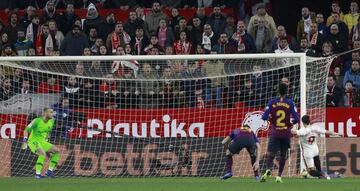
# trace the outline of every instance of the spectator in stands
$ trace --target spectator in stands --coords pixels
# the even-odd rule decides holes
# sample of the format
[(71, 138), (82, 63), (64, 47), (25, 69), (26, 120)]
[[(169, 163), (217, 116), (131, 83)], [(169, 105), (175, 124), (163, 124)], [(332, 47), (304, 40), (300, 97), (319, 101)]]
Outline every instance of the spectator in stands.
[(137, 17), (138, 18), (139, 18), (145, 21), (145, 17), (144, 10), (142, 7), (137, 7), (135, 10)]
[(96, 85), (96, 80), (88, 79), (84, 79), (83, 87), (82, 85), (79, 92), (79, 107), (94, 108), (100, 107), (103, 102), (102, 96), (98, 90), (98, 85)]
[(149, 42), (149, 40), (144, 34), (144, 29), (142, 28), (137, 28), (135, 32), (135, 37), (131, 38), (130, 44), (132, 48), (134, 51), (135, 55), (145, 55), (144, 48), (148, 46)]
[(153, 48), (155, 48), (160, 52), (161, 52), (162, 55), (164, 52), (163, 48), (158, 44), (158, 39), (157, 35), (153, 35), (150, 37), (150, 41), (149, 45), (144, 48), (144, 52), (147, 54), (149, 54)]
[[(188, 65), (187, 69), (181, 75), (181, 77), (188, 80), (181, 81), (180, 87), (179, 98), (179, 106), (182, 107), (190, 107), (205, 108), (204, 93), (206, 89), (206, 80), (203, 79), (204, 75), (199, 68), (198, 64), (191, 61)], [(195, 79), (198, 78), (200, 79)]]
[(99, 61), (93, 61), (92, 60), (91, 65), (89, 69), (89, 73), (93, 76), (96, 77), (103, 77), (106, 72), (107, 69), (103, 67), (101, 67), (101, 62)]
[(84, 47), (83, 54), (81, 55), (86, 56), (91, 56), (92, 54), (91, 49), (87, 47), (85, 49)]
[(8, 26), (4, 29), (5, 33), (7, 33), (9, 38), (9, 42), (10, 44), (14, 44), (16, 42), (17, 38), (17, 32), (20, 28), (21, 26), (19, 24), (19, 18), (17, 13), (13, 12), (9, 15), (9, 22)]
[(227, 35), (229, 37), (236, 32), (235, 20), (233, 16), (227, 16), (226, 19), (226, 25), (224, 31)]
[(218, 54), (231, 54), (236, 53), (236, 49), (230, 42), (229, 44), (229, 39), (226, 33), (224, 31), (221, 35), (220, 33), (220, 37), (218, 41), (218, 44), (214, 45), (212, 49), (214, 51)]
[(267, 28), (271, 31), (272, 36), (273, 38), (276, 33), (276, 25), (273, 18), (269, 15), (267, 13), (265, 8), (265, 4), (260, 3), (257, 7), (256, 10), (256, 15), (252, 16), (250, 19), (247, 30), (250, 31), (250, 29), (254, 28), (256, 24), (257, 23), (258, 23), (260, 19), (263, 19), (265, 21), (264, 23)]
[(188, 35), (189, 35), (191, 30), (191, 26), (187, 25), (187, 22), (185, 18), (181, 18), (180, 17), (179, 22), (175, 27), (174, 33), (176, 41), (177, 39), (178, 41), (180, 37), (180, 33), (182, 32), (184, 32)]
[(213, 1), (214, 0), (197, 0), (198, 4), (197, 3), (197, 7), (212, 7)]
[(192, 44), (188, 41), (187, 37), (187, 33), (184, 31), (183, 30), (180, 34), (180, 39), (174, 43), (173, 47), (174, 45), (175, 54), (179, 55), (180, 54), (190, 54), (194, 52)]
[(255, 43), (256, 51), (256, 52), (261, 53), (266, 53), (271, 52), (271, 44), (273, 39), (273, 35), (271, 30), (266, 26), (265, 21), (263, 18), (259, 18), (258, 23), (255, 23), (253, 24), (253, 28), (249, 28), (248, 32), (253, 38)]
[(98, 37), (97, 29), (92, 27), (91, 29), (90, 27), (88, 38), (88, 42), (90, 47), (91, 47), (95, 44), (96, 40)]
[(109, 0), (105, 1), (105, 8), (111, 8), (120, 9), (122, 11), (126, 11), (133, 8), (137, 5), (136, 2), (137, 1), (129, 0)]
[[(222, 93), (223, 95), (223, 90), (227, 85), (226, 78), (213, 78), (208, 80), (208, 82), (207, 86), (205, 90), (205, 96), (206, 106), (211, 106), (213, 105), (212, 101), (215, 99), (216, 103), (216, 107), (221, 108), (223, 107), (223, 98)], [(204, 62), (201, 69), (203, 74), (208, 77), (215, 76), (221, 76), (225, 75), (225, 69), (224, 62), (223, 62), (219, 60), (217, 61), (212, 61), (214, 62), (208, 61)], [(211, 54), (216, 54), (216, 52), (211, 52)]]
[(25, 15), (24, 15), (20, 21), (20, 23), (19, 23), (22, 27), (23, 28), (27, 28), (29, 24), (30, 24), (33, 17), (33, 16), (37, 15), (36, 14), (35, 10), (36, 11), (35, 7), (31, 6), (28, 6), (26, 9)]
[(14, 71), (14, 72), (11, 78), (11, 82), (12, 92), (17, 93), (18, 93), (21, 88), (22, 82), (24, 78), (22, 69), (18, 68), (17, 67)]
[(114, 13), (108, 13), (105, 18), (100, 24), (98, 28), (99, 36), (105, 41), (110, 33), (113, 32), (114, 29), (116, 24), (116, 21)]
[(359, 12), (358, 2), (356, 1), (351, 1), (350, 6), (350, 12), (348, 14), (344, 15), (343, 21), (344, 21), (348, 28), (348, 31), (351, 31), (354, 25), (358, 22), (359, 18)]
[(101, 24), (103, 20), (101, 16), (99, 15), (95, 5), (91, 3), (89, 4), (87, 11), (86, 18), (83, 23), (83, 28), (85, 33), (88, 34), (89, 34), (89, 32), (90, 28), (94, 27), (98, 29), (99, 25)]
[(97, 51), (97, 55), (104, 56), (114, 54), (116, 53), (116, 51), (115, 49), (115, 53), (110, 53), (105, 45), (101, 45), (99, 48), (98, 53)]
[(50, 20), (48, 21), (49, 31), (49, 36), (46, 38), (45, 43), (45, 55), (50, 55), (51, 50), (52, 51), (56, 51), (60, 49), (61, 43), (62, 43), (64, 39), (64, 35), (63, 34), (58, 28), (55, 20)]
[(205, 9), (202, 7), (198, 7), (196, 12), (194, 16), (193, 17), (193, 18), (197, 17), (200, 18), (201, 22), (201, 24), (199, 25), (204, 26), (207, 22), (207, 20), (208, 18), (205, 13)]
[(0, 91), (0, 101), (4, 101), (10, 99), (14, 94), (12, 90), (11, 83), (11, 79), (7, 77), (6, 77), (0, 82), (2, 82)]
[(160, 19), (164, 19), (167, 20), (167, 16), (161, 11), (161, 6), (159, 2), (154, 1), (152, 4), (152, 11), (147, 14), (145, 18), (145, 22), (148, 28), (149, 35), (155, 33), (158, 27)]
[(193, 0), (182, 0), (183, 9), (184, 8), (196, 8), (197, 6), (197, 2)]
[(102, 38), (98, 38), (94, 41), (96, 42), (92, 45), (94, 46), (91, 46), (90, 51), (91, 49), (92, 54), (96, 55), (99, 51), (100, 46), (104, 45)]
[(168, 23), (169, 21), (169, 26), (174, 30), (175, 30), (175, 26), (178, 25), (180, 19), (183, 18), (179, 13), (179, 10), (176, 8), (172, 8), (171, 11), (171, 18), (170, 16)]
[(282, 36), (282, 37), (279, 38), (279, 41), (278, 48), (273, 52), (278, 53), (292, 53), (295, 51), (291, 50), (291, 48), (289, 46), (287, 38)]
[(354, 49), (360, 48), (360, 39), (358, 40), (354, 40), (352, 46), (353, 50)]
[(343, 106), (346, 107), (350, 107), (350, 108), (355, 106), (354, 101), (355, 100), (356, 100), (355, 96), (357, 95), (353, 86), (353, 82), (350, 80), (348, 81), (346, 81), (345, 84), (344, 93), (342, 103), (343, 101)]
[(136, 29), (141, 28), (145, 29), (146, 28), (145, 23), (144, 21), (136, 16), (136, 12), (134, 11), (130, 11), (129, 14), (129, 18), (125, 24), (124, 23), (124, 28), (126, 32), (130, 35), (131, 38), (134, 38), (136, 34)]
[(37, 41), (38, 36), (41, 36), (38, 33), (42, 34), (41, 33), (40, 20), (38, 16), (37, 15), (33, 15), (35, 16), (32, 16), (31, 23), (27, 26), (26, 31), (26, 39), (34, 43), (34, 45)]
[(261, 71), (261, 66), (257, 64), (254, 64), (253, 67), (253, 72), (251, 76), (252, 84), (253, 84), (256, 91), (256, 94), (258, 94), (263, 103), (260, 104), (265, 104), (264, 100), (263, 100), (267, 95), (269, 92), (269, 88), (271, 87), (267, 84), (270, 82), (269, 78), (265, 73)]
[(44, 81), (40, 82), (39, 87), (38, 85), (37, 93), (47, 94), (50, 93), (59, 93), (61, 91), (61, 87), (60, 86), (56, 81), (56, 79), (52, 76), (48, 76), (48, 79), (47, 77), (46, 82)]
[(129, 44), (131, 40), (131, 38), (129, 34), (125, 31), (124, 30), (122, 22), (117, 22), (117, 23), (115, 26), (115, 30), (107, 36), (106, 45), (107, 49), (108, 47), (109, 52), (112, 52), (113, 54), (116, 52), (116, 48), (120, 46), (125, 48), (125, 44)]
[[(342, 11), (341, 12), (341, 8), (339, 2), (340, 1), (333, 1), (331, 5), (332, 10), (331, 13), (337, 13), (339, 16), (339, 20), (343, 20), (344, 15)], [(333, 15), (331, 14), (327, 19), (327, 23), (326, 21), (327, 26), (330, 26), (333, 22)]]
[(118, 92), (116, 81), (113, 80), (114, 76), (113, 74), (105, 74), (104, 78), (108, 78), (105, 80), (104, 79), (100, 85), (100, 91), (105, 97), (105, 107), (108, 108), (114, 108), (118, 107), (118, 102), (119, 90)]
[(14, 50), (13, 46), (9, 44), (5, 44), (7, 45), (4, 45), (1, 53), (1, 56), (16, 56), (16, 52)]
[(342, 92), (341, 88), (337, 87), (335, 83), (335, 77), (331, 75), (327, 77), (326, 101), (327, 108), (328, 107), (338, 107), (342, 98)]
[(26, 40), (25, 31), (20, 29), (19, 31), (18, 29), (18, 38), (14, 45), (14, 47), (16, 51), (18, 56), (25, 56), (28, 49), (29, 48), (33, 46), (33, 43), (27, 39)]
[(310, 29), (308, 37), (309, 38), (310, 46), (309, 44), (310, 49), (312, 49), (316, 54), (320, 54), (322, 51), (322, 46), (325, 41), (326, 41), (326, 37), (320, 33), (318, 31), (317, 23), (311, 23), (310, 25)]
[(71, 76), (69, 77), (68, 78), (66, 84), (65, 84), (62, 92), (63, 96), (69, 99), (69, 104), (70, 108), (73, 108), (78, 106), (78, 98), (80, 90), (80, 86), (75, 77)]
[(258, 94), (256, 94), (256, 92), (252, 83), (252, 81), (250, 77), (246, 77), (242, 86), (241, 84), (239, 88), (236, 92), (238, 101), (245, 102), (245, 105), (248, 107), (252, 107), (257, 106), (259, 105), (258, 101), (259, 103), (260, 98)]
[(74, 4), (68, 3), (66, 6), (66, 10), (60, 15), (57, 22), (59, 29), (59, 31), (60, 29), (65, 36), (69, 31), (71, 31), (71, 26), (74, 24), (75, 20), (79, 20), (80, 18), (79, 16), (75, 14), (74, 9)]
[(166, 21), (165, 19), (160, 19), (159, 22), (159, 27), (158, 27), (156, 32), (158, 39), (158, 43), (163, 50), (164, 50), (166, 46), (172, 45), (175, 41), (175, 39), (174, 34), (172, 28), (167, 26)]
[(316, 19), (315, 20), (318, 25), (318, 31), (322, 34), (326, 36), (327, 34), (328, 36), (328, 30), (329, 30), (327, 26), (324, 21), (324, 17), (322, 13), (318, 13), (316, 16)]
[(328, 39), (331, 43), (332, 44), (334, 49), (333, 48), (334, 53), (339, 53), (344, 52), (347, 50), (348, 46), (348, 39), (344, 38), (346, 37), (342, 35), (339, 33), (339, 28), (337, 24), (332, 24), (330, 27), (330, 33), (328, 37)]
[(177, 81), (171, 80), (175, 77), (170, 67), (165, 67), (163, 70), (163, 71), (161, 79), (168, 79), (165, 81), (161, 81), (160, 84), (159, 92), (160, 100), (162, 107), (169, 108), (173, 108), (178, 106), (179, 81)]
[(352, 63), (351, 68), (350, 70), (345, 72), (344, 80), (343, 83), (343, 87), (345, 87), (345, 83), (350, 80), (351, 81), (353, 82), (353, 85), (355, 89), (360, 90), (360, 64), (358, 60), (353, 60)]
[(246, 31), (246, 26), (244, 22), (245, 21), (238, 21), (237, 26), (237, 31), (232, 35), (231, 40), (234, 44), (237, 50), (237, 53), (252, 53), (256, 52), (256, 48), (255, 43), (253, 39)]
[(315, 52), (311, 49), (309, 47), (309, 43), (307, 38), (306, 37), (302, 37), (304, 38), (301, 38), (300, 43), (299, 52), (303, 52), (307, 54), (308, 55), (315, 55)]
[(344, 72), (349, 71), (351, 69), (352, 61), (355, 60), (360, 61), (360, 52), (358, 51), (354, 51), (353, 53), (352, 51), (351, 59), (348, 60), (344, 62), (342, 68)]
[(289, 46), (290, 49), (294, 51), (297, 51), (298, 49), (298, 47), (296, 39), (292, 35), (288, 34), (287, 33), (285, 27), (281, 25), (280, 24), (277, 28), (277, 32), (276, 37), (273, 39), (272, 44), (272, 50), (275, 51), (278, 47), (279, 42), (281, 37), (285, 37), (287, 39)]
[(343, 86), (343, 81), (344, 77), (342, 73), (341, 68), (340, 66), (336, 66), (335, 68), (334, 66), (333, 74), (336, 80), (336, 86), (341, 87)]
[(71, 129), (72, 127), (72, 125), (70, 117), (72, 111), (69, 104), (70, 104), (70, 100), (68, 98), (64, 97), (62, 97), (59, 101), (58, 103), (52, 105), (51, 107), (54, 111), (55, 125), (56, 131), (55, 129), (56, 135), (54, 136), (60, 137), (58, 136), (66, 137), (67, 131)]
[[(338, 13), (332, 13), (333, 22), (329, 25), (336, 24), (337, 24), (339, 29), (339, 32), (341, 36), (344, 36), (344, 38), (349, 39), (349, 31), (347, 26), (341, 19), (340, 21), (340, 17)], [(328, 34), (331, 32), (329, 31), (326, 33)], [(356, 31), (355, 33), (357, 34)], [(330, 27), (329, 28), (330, 30)]]
[(42, 18), (42, 23), (45, 23), (49, 21), (50, 20), (55, 20), (57, 22), (60, 16), (56, 11), (55, 5), (53, 1), (47, 1), (47, 2), (44, 8), (44, 13), (41, 18)]
[(212, 47), (212, 45), (213, 47), (216, 43), (217, 45), (218, 35), (213, 32), (211, 25), (207, 24), (205, 24), (204, 27), (204, 31), (202, 35), (202, 43), (201, 43), (204, 47), (206, 49), (210, 51)]
[(201, 45), (202, 44), (202, 40), (203, 28), (201, 25), (201, 21), (199, 17), (193, 17), (192, 20), (192, 27), (189, 35), (189, 39), (193, 46)]
[(302, 18), (298, 23), (297, 26), (297, 39), (299, 42), (301, 38), (304, 37), (308, 36), (310, 34), (310, 30), (312, 21), (312, 18), (310, 16), (310, 12), (308, 7), (303, 7), (301, 12)]
[(220, 7), (219, 6), (215, 6), (213, 9), (213, 12), (208, 19), (207, 22), (212, 28), (215, 34), (219, 36), (224, 30), (226, 25), (226, 18), (221, 11)]
[(22, 82), (21, 88), (17, 90), (19, 91), (15, 92), (18, 94), (32, 94), (33, 92), (33, 91), (30, 85), (30, 80), (28, 79), (24, 79)]
[(140, 93), (137, 86), (137, 82), (131, 79), (134, 79), (133, 71), (131, 69), (127, 68), (125, 68), (124, 71), (123, 79), (127, 79), (125, 80), (121, 80), (119, 85), (118, 90), (120, 92), (121, 102), (120, 107), (123, 108), (136, 108), (138, 105), (137, 101), (139, 100), (139, 93)]
[(32, 47), (28, 48), (28, 49), (26, 53), (26, 56), (36, 56), (36, 52), (34, 48)]
[(71, 33), (65, 37), (65, 38), (60, 48), (61, 55), (72, 55), (74, 56), (79, 55), (77, 56), (82, 55), (82, 53), (84, 48), (89, 47), (88, 41), (86, 37), (80, 34), (80, 27), (76, 25), (74, 25)]
[(141, 71), (138, 77), (138, 79), (142, 79), (142, 80), (138, 82), (138, 85), (141, 97), (141, 104), (142, 108), (155, 107), (157, 104), (157, 98), (159, 91), (159, 85), (158, 81), (151, 81), (147, 79), (157, 79), (159, 78), (158, 74), (154, 71), (150, 64), (146, 63), (143, 63)]
[(9, 38), (7, 33), (2, 33), (1, 36), (0, 46), (0, 50), (3, 50), (5, 45), (9, 44), (8, 38), (9, 40)]

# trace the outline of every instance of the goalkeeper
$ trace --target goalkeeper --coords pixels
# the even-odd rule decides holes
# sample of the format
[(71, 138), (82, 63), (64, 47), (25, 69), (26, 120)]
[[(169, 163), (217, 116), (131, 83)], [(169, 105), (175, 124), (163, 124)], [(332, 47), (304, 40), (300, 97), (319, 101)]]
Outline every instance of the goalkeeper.
[[(22, 149), (26, 149), (28, 145), (30, 149), (34, 154), (38, 155), (38, 157), (35, 168), (36, 172), (35, 178), (39, 179), (44, 178), (41, 174), (43, 166), (46, 156), (50, 156), (50, 161), (49, 168), (46, 173), (46, 176), (53, 178), (54, 174), (53, 172), (56, 165), (60, 158), (60, 154), (58, 148), (54, 145), (48, 142), (48, 137), (54, 126), (54, 121), (53, 117), (55, 112), (50, 108), (45, 107), (43, 110), (43, 116), (35, 118), (25, 129), (24, 134)], [(28, 138), (29, 133), (30, 133), (30, 137)]]

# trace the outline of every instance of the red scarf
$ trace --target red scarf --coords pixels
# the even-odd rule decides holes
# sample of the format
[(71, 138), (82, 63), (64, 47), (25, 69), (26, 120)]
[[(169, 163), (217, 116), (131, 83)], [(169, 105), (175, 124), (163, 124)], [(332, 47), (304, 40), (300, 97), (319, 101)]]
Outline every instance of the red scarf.
[(316, 45), (317, 44), (317, 40), (319, 32), (317, 32), (313, 34), (311, 38), (311, 42), (310, 40), (311, 45)]
[(345, 101), (344, 105), (349, 107), (353, 107), (353, 92), (345, 92), (345, 96), (347, 97), (346, 102)]
[(204, 109), (205, 107), (205, 103), (201, 95), (198, 95), (197, 98), (197, 108)]
[(240, 34), (242, 33), (237, 32), (233, 34), (232, 38), (237, 41), (238, 41), (238, 45), (237, 50), (239, 52), (245, 52), (245, 44), (244, 35)]
[(117, 32), (113, 32), (111, 38), (112, 48), (112, 52), (115, 53), (116, 53), (116, 49), (119, 47), (121, 42), (120, 43), (120, 39), (119, 36), (115, 33)]
[(39, 27), (37, 32), (35, 45), (36, 49), (36, 55), (39, 56), (43, 56), (44, 54), (44, 50), (42, 36), (42, 27)]
[(139, 38), (135, 38), (136, 42), (134, 46), (137, 53), (137, 55), (141, 55), (142, 45), (142, 39), (144, 38), (137, 39)]
[(177, 55), (180, 54), (190, 54), (192, 48), (192, 44), (190, 42), (186, 41), (184, 42), (180, 40), (179, 40), (175, 43), (174, 44), (174, 48), (175, 52)]

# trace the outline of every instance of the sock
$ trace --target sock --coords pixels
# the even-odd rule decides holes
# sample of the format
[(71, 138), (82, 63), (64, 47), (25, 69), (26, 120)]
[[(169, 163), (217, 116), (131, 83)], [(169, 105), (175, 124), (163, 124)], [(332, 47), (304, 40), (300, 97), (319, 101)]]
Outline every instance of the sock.
[(281, 156), (280, 159), (279, 163), (279, 167), (278, 176), (280, 176), (281, 178), (282, 172), (283, 172), (286, 161), (286, 157), (285, 156)]
[(321, 166), (321, 164), (319, 156), (317, 156), (313, 158), (315, 167), (316, 167), (316, 170), (320, 172), (322, 171)]
[(227, 158), (227, 172), (232, 172), (232, 169), (233, 159), (231, 155), (228, 155)]
[[(251, 156), (251, 161), (252, 167), (256, 161), (256, 156)], [(259, 176), (259, 173), (257, 169), (255, 172), (254, 170), (254, 175), (257, 176)]]
[(45, 158), (45, 156), (41, 155), (39, 155), (37, 160), (35, 168), (36, 172), (36, 174), (41, 174), (42, 169)]
[(322, 176), (321, 172), (314, 169), (310, 169), (312, 170), (309, 170), (309, 174), (314, 177), (318, 177)]
[(266, 170), (270, 170), (272, 166), (274, 158), (275, 158), (275, 154), (271, 153), (268, 153), (266, 157), (266, 161), (265, 165), (266, 165), (264, 169), (263, 168), (264, 172), (263, 172), (264, 174)]
[(53, 171), (56, 165), (60, 158), (60, 154), (58, 153), (54, 153), (51, 157), (50, 159), (49, 170)]

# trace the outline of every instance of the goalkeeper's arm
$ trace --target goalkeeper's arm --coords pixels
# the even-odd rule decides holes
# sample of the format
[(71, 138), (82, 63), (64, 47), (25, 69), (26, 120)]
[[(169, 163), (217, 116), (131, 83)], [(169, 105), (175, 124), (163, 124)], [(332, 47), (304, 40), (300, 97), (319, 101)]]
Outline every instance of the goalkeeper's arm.
[(33, 124), (34, 124), (34, 119), (25, 129), (23, 135), (23, 142), (21, 147), (23, 150), (27, 148), (28, 145), (27, 144), (29, 132), (31, 132)]

